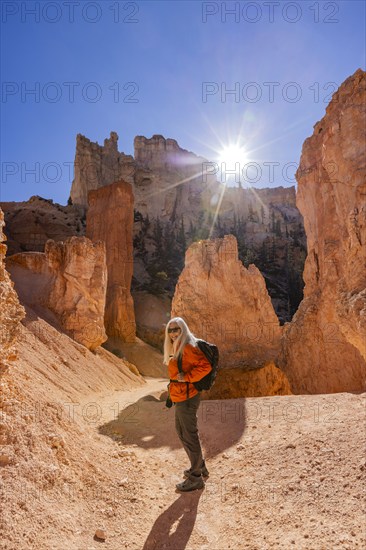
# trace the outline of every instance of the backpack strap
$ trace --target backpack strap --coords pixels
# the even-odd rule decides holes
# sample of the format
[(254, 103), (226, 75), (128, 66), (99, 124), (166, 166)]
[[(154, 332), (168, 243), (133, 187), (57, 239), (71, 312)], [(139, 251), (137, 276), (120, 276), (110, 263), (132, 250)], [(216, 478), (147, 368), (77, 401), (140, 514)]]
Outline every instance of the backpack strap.
[[(178, 366), (178, 369), (180, 373), (183, 373), (182, 364), (182, 356), (183, 355), (179, 354), (177, 362)], [(189, 382), (184, 382), (186, 383), (187, 395), (187, 400), (189, 397)]]

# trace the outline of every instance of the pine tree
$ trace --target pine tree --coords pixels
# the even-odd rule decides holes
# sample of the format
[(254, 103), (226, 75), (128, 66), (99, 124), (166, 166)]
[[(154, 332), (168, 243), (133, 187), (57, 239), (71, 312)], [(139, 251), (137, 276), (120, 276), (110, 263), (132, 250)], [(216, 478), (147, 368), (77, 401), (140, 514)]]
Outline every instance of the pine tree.
[(281, 223), (279, 219), (277, 220), (276, 221), (275, 228), (275, 232), (277, 236), (281, 237), (282, 235), (281, 227)]
[(261, 271), (265, 271), (267, 269), (268, 259), (268, 255), (266, 242), (264, 239), (263, 241), (260, 248), (258, 256), (258, 267)]
[(141, 213), (139, 211), (135, 210), (134, 211), (134, 222), (141, 222), (143, 221), (143, 217)]
[(237, 218), (235, 211), (234, 210), (233, 219), (233, 225), (231, 229), (229, 229), (230, 233), (232, 234), (238, 239), (239, 230), (239, 226)]
[(191, 243), (195, 241), (197, 237), (197, 229), (194, 225), (192, 221), (193, 220), (190, 220), (190, 224), (188, 232), (189, 243)]
[(271, 230), (274, 234), (275, 232), (275, 214), (273, 209), (272, 208), (271, 215)]
[(177, 235), (177, 242), (182, 252), (183, 256), (184, 256), (187, 246), (185, 232), (183, 217), (182, 215), (181, 222)]
[(264, 223), (265, 215), (265, 211), (262, 203), (261, 208), (261, 218), (263, 225)]
[(154, 224), (153, 231), (153, 240), (155, 248), (153, 255), (154, 258), (156, 262), (160, 264), (163, 254), (163, 230), (159, 217), (157, 217)]

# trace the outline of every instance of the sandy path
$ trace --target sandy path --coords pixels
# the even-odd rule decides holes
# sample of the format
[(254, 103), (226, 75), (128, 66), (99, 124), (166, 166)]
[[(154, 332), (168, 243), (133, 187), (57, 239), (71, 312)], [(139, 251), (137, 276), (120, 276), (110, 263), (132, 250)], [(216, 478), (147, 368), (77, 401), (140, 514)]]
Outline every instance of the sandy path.
[(133, 390), (92, 396), (89, 402), (97, 402), (100, 408), (98, 421), (94, 427), (100, 444), (107, 435), (119, 451), (119, 494), (129, 505), (129, 517), (114, 518), (112, 522), (104, 521), (108, 537), (105, 542), (90, 544), (87, 549), (104, 547), (110, 549), (130, 548), (143, 549), (203, 550), (288, 548), (323, 550), (338, 548), (363, 548), (366, 542), (365, 526), (366, 522), (364, 485), (365, 477), (365, 395), (347, 393), (310, 396), (280, 396), (219, 401), (202, 401), (199, 411), (199, 428), (210, 474), (204, 490), (181, 495), (175, 492), (175, 484), (182, 479), (182, 470), (190, 465), (174, 430), (174, 409), (166, 409), (164, 401), (159, 401), (160, 393), (166, 389), (167, 380), (147, 379), (146, 386)]
[[(175, 484), (182, 480), (182, 471), (190, 465), (174, 429), (174, 408), (168, 410), (160, 397), (168, 381), (151, 378), (142, 383), (119, 359), (100, 348), (95, 355), (41, 321), (31, 317), (27, 329), (23, 328), (18, 360), (1, 379), (1, 400), (0, 435), (5, 444), (1, 446), (0, 521), (0, 539), (3, 550), (152, 550), (242, 550), (291, 549), (308, 550), (360, 549), (366, 546), (365, 462), (366, 434), (365, 394), (298, 395), (209, 401), (202, 401), (199, 411), (199, 429), (210, 475), (203, 490), (181, 495), (175, 492)], [(95, 539), (96, 528), (105, 528), (106, 542)]]

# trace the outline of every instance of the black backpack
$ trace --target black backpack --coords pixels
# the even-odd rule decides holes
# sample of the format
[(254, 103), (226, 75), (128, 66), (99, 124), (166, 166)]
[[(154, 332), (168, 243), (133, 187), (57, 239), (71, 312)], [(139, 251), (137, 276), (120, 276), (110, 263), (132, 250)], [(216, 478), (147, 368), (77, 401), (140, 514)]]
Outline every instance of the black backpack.
[[(194, 387), (199, 391), (205, 390), (209, 390), (212, 386), (214, 384), (218, 369), (219, 353), (217, 346), (213, 344), (207, 342), (203, 340), (197, 340), (197, 345), (202, 352), (203, 352), (210, 363), (212, 368), (212, 370), (200, 380), (196, 382), (193, 382)], [(183, 372), (182, 367), (182, 357), (180, 354), (177, 361), (178, 366), (178, 370), (181, 374)], [(172, 402), (169, 396), (166, 402), (166, 405), (169, 409), (172, 405)], [(190, 383), (186, 382), (187, 392), (187, 400), (189, 397), (189, 384)]]
[(200, 339), (201, 340), (197, 340), (197, 345), (204, 354), (210, 363), (212, 368), (212, 370), (200, 380), (196, 382), (193, 382), (193, 384), (198, 391), (209, 390), (212, 386), (214, 384), (217, 373), (218, 368), (219, 356), (219, 352), (217, 346)]

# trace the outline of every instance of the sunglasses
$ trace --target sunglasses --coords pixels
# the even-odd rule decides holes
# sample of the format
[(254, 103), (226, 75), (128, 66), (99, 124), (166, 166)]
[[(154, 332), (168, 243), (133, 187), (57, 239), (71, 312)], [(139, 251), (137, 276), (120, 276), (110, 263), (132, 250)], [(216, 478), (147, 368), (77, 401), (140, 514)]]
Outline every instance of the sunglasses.
[(170, 328), (168, 329), (168, 333), (180, 332), (178, 331), (182, 330), (178, 327), (176, 328)]

